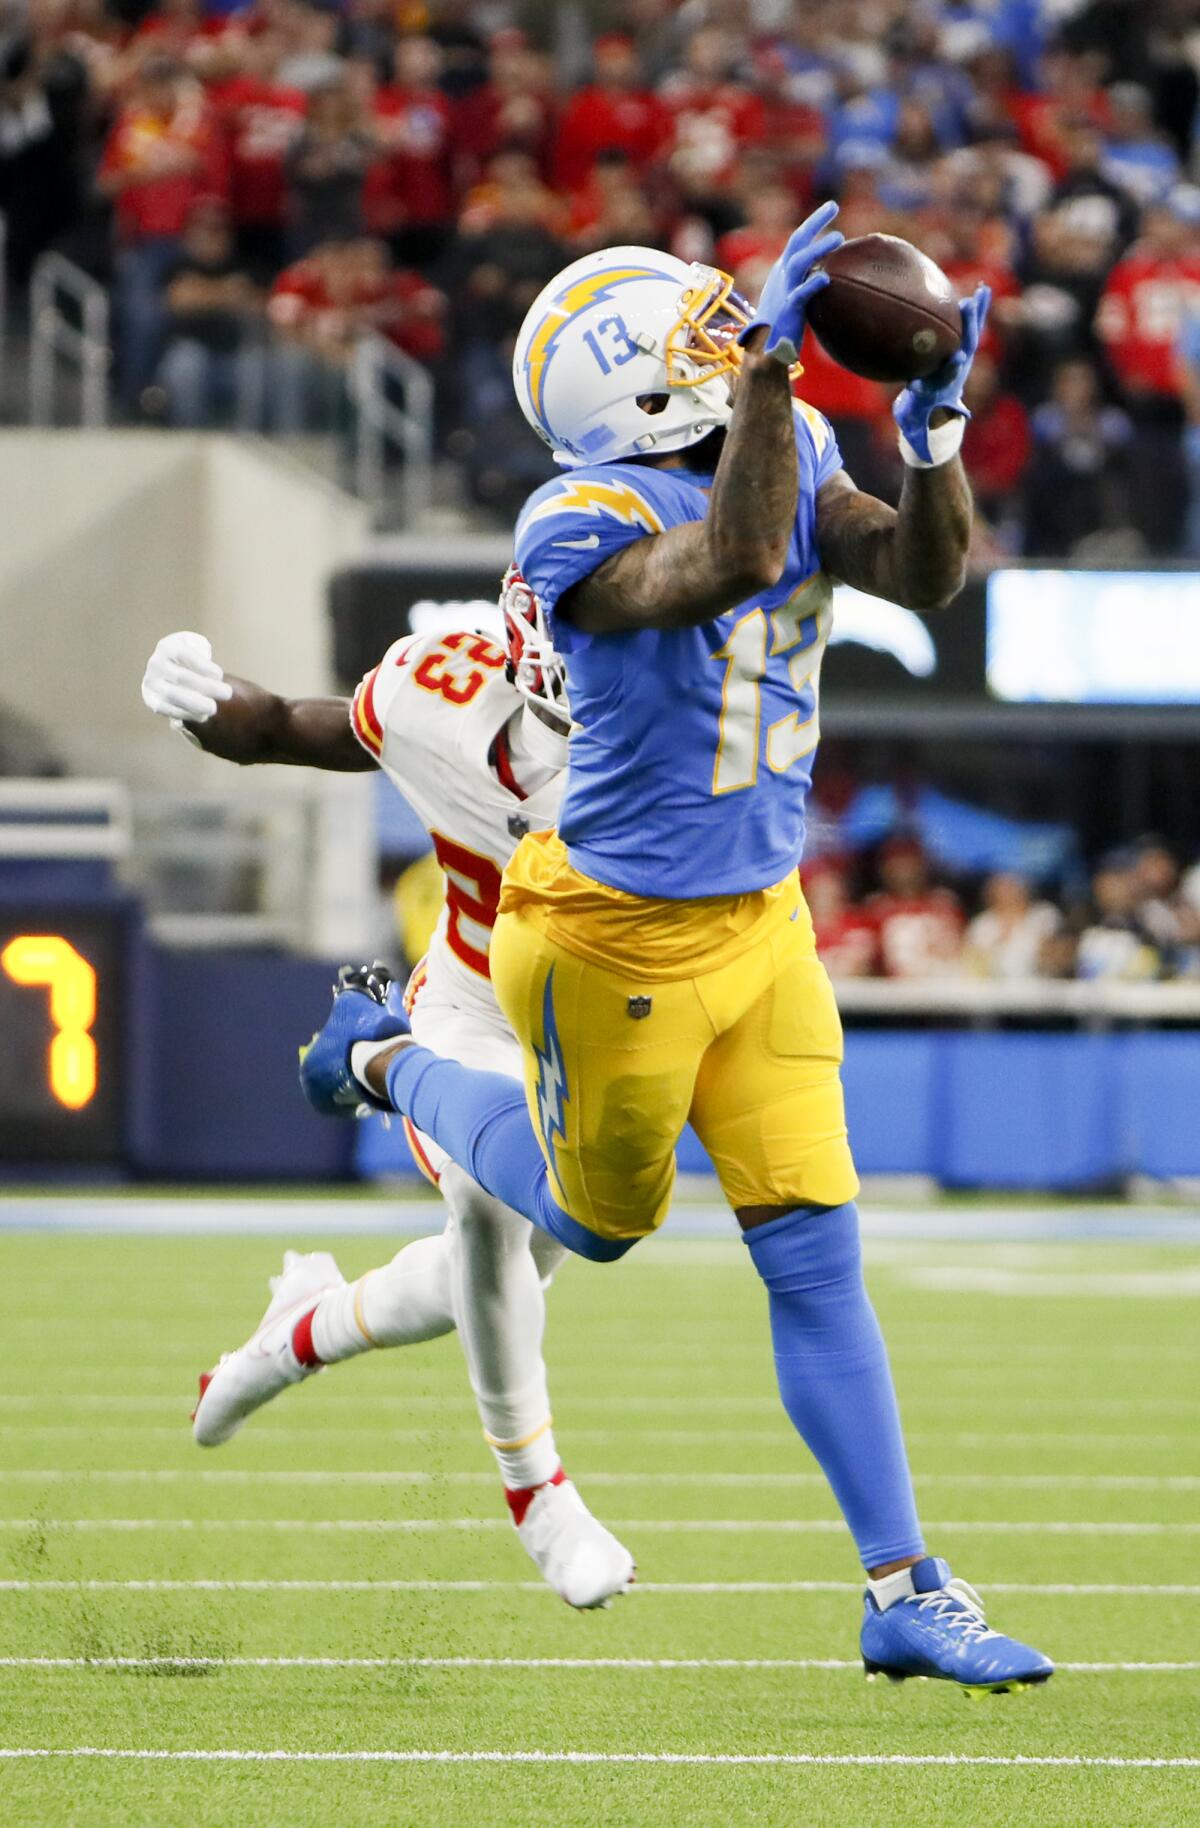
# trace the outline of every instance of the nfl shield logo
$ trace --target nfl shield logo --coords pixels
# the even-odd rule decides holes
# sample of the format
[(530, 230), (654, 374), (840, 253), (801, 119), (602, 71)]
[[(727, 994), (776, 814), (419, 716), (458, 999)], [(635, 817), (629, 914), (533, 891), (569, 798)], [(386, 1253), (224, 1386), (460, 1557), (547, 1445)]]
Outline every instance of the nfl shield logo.
[(650, 1015), (652, 1007), (652, 997), (645, 995), (635, 995), (629, 997), (627, 1001), (627, 1013), (631, 1019), (642, 1019)]
[(518, 814), (510, 814), (506, 822), (509, 835), (515, 839), (519, 840), (529, 833), (531, 828), (528, 819)]

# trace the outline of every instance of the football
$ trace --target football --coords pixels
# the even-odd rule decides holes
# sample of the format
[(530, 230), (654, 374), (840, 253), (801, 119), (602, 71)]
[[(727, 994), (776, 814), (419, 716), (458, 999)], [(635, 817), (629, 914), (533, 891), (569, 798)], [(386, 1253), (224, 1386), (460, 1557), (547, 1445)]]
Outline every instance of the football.
[(819, 264), (830, 276), (830, 284), (815, 295), (808, 308), (808, 321), (825, 351), (838, 363), (864, 378), (884, 382), (907, 382), (930, 375), (958, 350), (961, 340), (961, 313), (953, 286), (937, 265), (909, 242), (891, 235), (875, 233), (849, 240)]

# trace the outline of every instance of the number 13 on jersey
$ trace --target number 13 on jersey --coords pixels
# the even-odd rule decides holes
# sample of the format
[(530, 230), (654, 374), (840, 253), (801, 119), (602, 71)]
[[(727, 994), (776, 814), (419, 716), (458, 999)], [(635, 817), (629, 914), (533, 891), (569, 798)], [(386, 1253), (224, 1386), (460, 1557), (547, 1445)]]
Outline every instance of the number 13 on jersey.
[(724, 644), (712, 657), (725, 666), (712, 792), (717, 795), (747, 789), (757, 781), (761, 748), (762, 691), (772, 660), (786, 656), (789, 685), (799, 700), (811, 687), (811, 710), (806, 705), (769, 725), (765, 747), (767, 767), (781, 774), (815, 749), (819, 740), (818, 696), (819, 672), (832, 621), (832, 598), (827, 578), (820, 574), (803, 584), (785, 604), (771, 612), (757, 607), (739, 618)]

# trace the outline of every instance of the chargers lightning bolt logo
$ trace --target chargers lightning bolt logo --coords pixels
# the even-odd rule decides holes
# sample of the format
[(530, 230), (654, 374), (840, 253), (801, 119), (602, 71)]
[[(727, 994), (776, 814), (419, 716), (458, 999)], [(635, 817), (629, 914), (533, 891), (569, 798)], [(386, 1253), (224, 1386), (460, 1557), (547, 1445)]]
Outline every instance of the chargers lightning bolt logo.
[[(527, 514), (525, 526), (546, 517), (562, 514), (579, 514), (593, 518), (605, 516), (631, 527), (639, 527), (650, 535), (664, 532), (664, 523), (648, 502), (628, 484), (618, 480), (578, 479), (560, 482), (554, 493)], [(584, 542), (559, 541), (555, 544), (577, 544), (583, 546)]]
[(553, 966), (545, 981), (542, 1012), (543, 1046), (534, 1050), (538, 1062), (537, 1095), (537, 1108), (544, 1150), (552, 1175), (559, 1181), (554, 1138), (566, 1139), (564, 1107), (569, 1100), (566, 1070), (558, 1032), (553, 1000)]
[(524, 364), (532, 406), (548, 436), (553, 435), (545, 417), (543, 403), (547, 369), (557, 347), (562, 332), (575, 315), (586, 308), (607, 299), (612, 289), (631, 280), (667, 277), (661, 271), (648, 267), (628, 266), (607, 268), (569, 283), (552, 302), (530, 340)]

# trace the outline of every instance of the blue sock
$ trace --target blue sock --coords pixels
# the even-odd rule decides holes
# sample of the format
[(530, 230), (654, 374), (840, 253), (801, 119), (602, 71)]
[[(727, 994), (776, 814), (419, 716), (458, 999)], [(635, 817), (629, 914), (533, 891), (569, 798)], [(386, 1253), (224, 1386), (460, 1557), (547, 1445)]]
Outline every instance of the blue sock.
[(857, 1208), (851, 1203), (832, 1209), (801, 1209), (746, 1232), (745, 1240), (769, 1295), (773, 1347), (780, 1391), (786, 1412), (825, 1473), (867, 1569), (924, 1551), (886, 1348), (863, 1282)]
[(578, 1222), (557, 1202), (552, 1193), (545, 1159), (529, 1116), (523, 1088), (510, 1076), (466, 1067), (418, 1045), (403, 1049), (389, 1064), (386, 1077), (388, 1102), (438, 1143), (480, 1186), (575, 1252), (596, 1261), (612, 1261), (624, 1254), (635, 1240), (603, 1238)]

